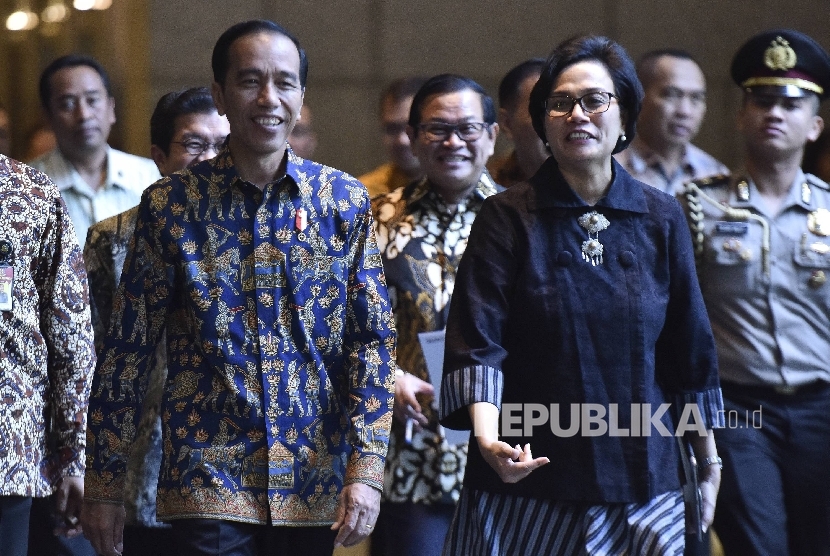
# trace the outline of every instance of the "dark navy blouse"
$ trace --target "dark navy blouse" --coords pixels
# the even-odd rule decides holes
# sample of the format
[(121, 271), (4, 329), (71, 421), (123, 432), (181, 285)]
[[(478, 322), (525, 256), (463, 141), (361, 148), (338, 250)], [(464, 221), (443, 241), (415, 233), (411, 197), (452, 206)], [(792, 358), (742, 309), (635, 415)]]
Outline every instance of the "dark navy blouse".
[[(714, 341), (696, 277), (691, 239), (683, 212), (674, 198), (634, 179), (614, 160), (614, 178), (607, 195), (591, 208), (567, 185), (552, 156), (532, 179), (486, 200), (475, 222), (459, 269), (449, 317), (441, 405), (442, 424), (451, 428), (472, 428), (467, 405), (484, 400), (502, 408), (506, 404), (560, 404), (551, 420), (568, 430), (572, 408), (582, 412), (583, 404), (597, 404), (605, 409), (604, 422), (621, 432), (592, 436), (583, 434), (585, 422), (575, 435), (554, 434), (548, 421), (523, 434), (502, 438), (512, 445), (530, 442), (534, 457), (547, 456), (552, 461), (516, 484), (504, 484), (482, 457), (473, 438), (464, 482), (467, 488), (525, 496), (596, 503), (642, 502), (680, 486), (677, 441), (647, 422), (667, 402), (673, 406), (658, 419), (672, 434), (682, 405), (696, 402), (706, 428), (722, 426), (723, 417)], [(595, 266), (583, 259), (582, 244), (590, 237), (577, 218), (594, 210), (609, 220), (608, 228), (593, 235), (604, 247), (603, 262)], [(527, 423), (521, 410), (512, 414), (522, 420), (516, 429)]]

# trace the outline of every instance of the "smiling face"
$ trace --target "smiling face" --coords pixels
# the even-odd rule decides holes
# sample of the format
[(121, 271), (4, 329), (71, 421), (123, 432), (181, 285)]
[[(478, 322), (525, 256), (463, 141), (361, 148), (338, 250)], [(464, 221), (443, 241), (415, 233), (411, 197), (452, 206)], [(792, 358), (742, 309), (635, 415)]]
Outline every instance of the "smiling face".
[[(607, 110), (601, 113), (586, 113), (577, 102), (569, 114), (545, 115), (545, 132), (552, 154), (560, 165), (577, 167), (600, 163), (610, 165), (611, 155), (620, 136), (624, 133), (623, 120), (617, 99), (612, 98)], [(593, 92), (605, 92), (615, 94), (615, 88), (611, 77), (604, 65), (595, 61), (582, 61), (567, 67), (558, 77), (550, 94), (566, 95), (572, 98), (578, 98)]]
[(743, 135), (750, 156), (769, 158), (796, 155), (801, 152), (808, 141), (816, 141), (823, 128), (823, 120), (816, 114), (818, 99), (812, 94), (802, 97), (793, 98), (766, 93), (763, 89), (757, 92), (747, 93), (738, 116), (738, 129)]
[(60, 69), (50, 77), (50, 96), (47, 116), (60, 150), (71, 160), (85, 157), (92, 153), (105, 148), (111, 127), (115, 122), (114, 99), (109, 96), (101, 76), (92, 67), (82, 65)]
[[(473, 141), (467, 141), (460, 139), (457, 133), (451, 133), (448, 138), (442, 141), (430, 141), (424, 132), (408, 128), (413, 150), (419, 161), (423, 171), (445, 200), (458, 199), (475, 186), (484, 170), (486, 162), (493, 153), (498, 127), (496, 123), (486, 128), (479, 138)], [(437, 94), (426, 99), (421, 108), (421, 125), (436, 123), (443, 124), (480, 123), (484, 121), (483, 116), (482, 100), (480, 94), (469, 89), (456, 92)]]
[(258, 158), (282, 158), (285, 150), (286, 141), (300, 113), (304, 91), (299, 79), (300, 57), (296, 45), (288, 38), (277, 33), (264, 32), (246, 35), (233, 42), (229, 50), (229, 67), (223, 84), (213, 83), (214, 100), (220, 115), (227, 115), (231, 130), (230, 147), (232, 152)]

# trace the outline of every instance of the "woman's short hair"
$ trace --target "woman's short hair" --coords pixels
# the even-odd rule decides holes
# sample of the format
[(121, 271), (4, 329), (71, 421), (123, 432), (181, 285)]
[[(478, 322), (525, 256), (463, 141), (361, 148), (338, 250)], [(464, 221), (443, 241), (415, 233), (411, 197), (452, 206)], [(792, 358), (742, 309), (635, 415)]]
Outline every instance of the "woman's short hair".
[(619, 139), (613, 152), (616, 153), (626, 148), (635, 135), (637, 117), (640, 111), (643, 97), (643, 88), (636, 74), (635, 65), (622, 46), (607, 37), (599, 36), (579, 36), (565, 40), (554, 49), (548, 58), (538, 81), (531, 92), (529, 110), (534, 128), (541, 140), (547, 144), (544, 126), (546, 117), (545, 104), (557, 79), (564, 70), (576, 63), (587, 61), (597, 61), (605, 67), (613, 81), (616, 95), (625, 123), (625, 141)]

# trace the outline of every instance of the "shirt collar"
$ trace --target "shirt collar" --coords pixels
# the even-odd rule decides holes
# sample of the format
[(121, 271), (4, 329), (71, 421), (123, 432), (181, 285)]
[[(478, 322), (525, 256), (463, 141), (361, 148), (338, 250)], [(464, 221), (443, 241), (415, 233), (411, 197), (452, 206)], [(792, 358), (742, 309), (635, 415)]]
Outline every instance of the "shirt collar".
[[(95, 190), (90, 187), (80, 175), (74, 166), (63, 154), (56, 146), (53, 155), (52, 163), (54, 167), (49, 172), (50, 177), (61, 192), (69, 189), (73, 189), (80, 193), (88, 192), (94, 194)], [(121, 189), (128, 189), (121, 183), (121, 177), (113, 162), (113, 149), (107, 144), (106, 151), (106, 180), (98, 192), (111, 186)]]
[[(729, 205), (736, 208), (746, 208), (751, 207), (762, 213), (765, 213), (765, 203), (759, 202), (760, 194), (753, 180), (749, 176), (745, 171), (736, 174), (732, 181), (729, 197)], [(781, 212), (793, 206), (799, 206), (808, 211), (816, 210), (817, 206), (811, 187), (803, 171), (799, 168), (791, 185), (785, 200), (781, 207)], [(744, 200), (741, 193), (742, 186), (748, 190), (748, 199)], [(805, 199), (804, 190), (805, 184), (810, 190)]]
[[(237, 180), (244, 182), (235, 166), (229, 146), (229, 141), (226, 141), (224, 145), (216, 157), (207, 161), (213, 168), (215, 173), (222, 174), (230, 178), (217, 183), (218, 187), (228, 188)], [(288, 183), (299, 191), (299, 184), (306, 180), (308, 175), (308, 165), (312, 163), (298, 156), (291, 150), (290, 146), (286, 142), (286, 151), (285, 155), (287, 158), (285, 174), (274, 182), (280, 182), (284, 177), (289, 179)]]
[[(632, 169), (638, 174), (645, 172), (648, 168), (656, 168), (663, 176), (667, 175), (661, 159), (658, 154), (649, 147), (644, 142), (634, 141), (627, 148), (629, 160)], [(698, 170), (698, 159), (694, 156), (690, 145), (685, 145), (679, 168), (684, 174), (691, 177), (695, 175)], [(669, 179), (674, 176), (668, 176)]]
[[(488, 197), (502, 190), (496, 184), (486, 169), (482, 173), (477, 183), (465, 201), (467, 202), (471, 199), (482, 201)], [(428, 179), (425, 177), (408, 185), (404, 191), (403, 197), (407, 199), (407, 205), (414, 206), (424, 200), (433, 189)], [(434, 197), (439, 197), (435, 193)]]
[[(537, 174), (530, 179), (530, 183), (536, 194), (527, 198), (530, 210), (537, 208), (564, 208), (589, 207), (586, 203), (574, 192), (560, 172), (558, 165), (554, 157), (549, 157)], [(612, 157), (611, 161), (613, 178), (607, 194), (597, 202), (595, 206), (640, 213), (649, 213), (643, 186), (637, 181)]]

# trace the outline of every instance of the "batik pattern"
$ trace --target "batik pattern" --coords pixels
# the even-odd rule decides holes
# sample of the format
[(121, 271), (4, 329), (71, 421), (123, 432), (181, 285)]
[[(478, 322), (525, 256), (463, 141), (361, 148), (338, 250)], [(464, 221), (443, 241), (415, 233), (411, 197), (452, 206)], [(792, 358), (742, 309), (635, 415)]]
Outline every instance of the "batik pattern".
[[(429, 376), (418, 338), (418, 333), (442, 329), (445, 325), (457, 267), (464, 251), (472, 224), (484, 199), (497, 192), (497, 187), (485, 171), (471, 194), (454, 208), (448, 207), (425, 179), (400, 188), (373, 201), (379, 246), (382, 254), (399, 337), (397, 362), (402, 369), (428, 382)], [(385, 477), (384, 499), (393, 502), (454, 503), (458, 500), (467, 457), (467, 444), (450, 445), (437, 432), (437, 415), (430, 402), (423, 400), (422, 407), (431, 424), (423, 430), (415, 433), (410, 443), (405, 443), (403, 426), (395, 421)]]
[(62, 476), (83, 476), (87, 401), (95, 357), (88, 302), (87, 278), (75, 233), (58, 190), (42, 172), (0, 155), (0, 241), (10, 244), (14, 279), (11, 293), (13, 310), (0, 312), (0, 482), (0, 495), (42, 497), (51, 494), (53, 486)]
[(228, 149), (215, 158), (157, 182), (144, 193), (121, 284), (113, 305), (113, 317), (96, 378), (91, 406), (86, 498), (118, 501), (123, 493), (125, 463), (135, 431), (136, 414), (153, 349), (165, 328), (167, 333), (168, 377), (162, 408), (162, 460), (158, 491), (159, 519), (199, 517), (265, 523), (282, 524), (321, 525), (334, 522), (337, 498), (344, 484), (361, 482), (381, 489), (394, 393), (394, 324), (365, 188), (351, 176), (288, 153), (285, 176), (261, 190), (239, 177)]

